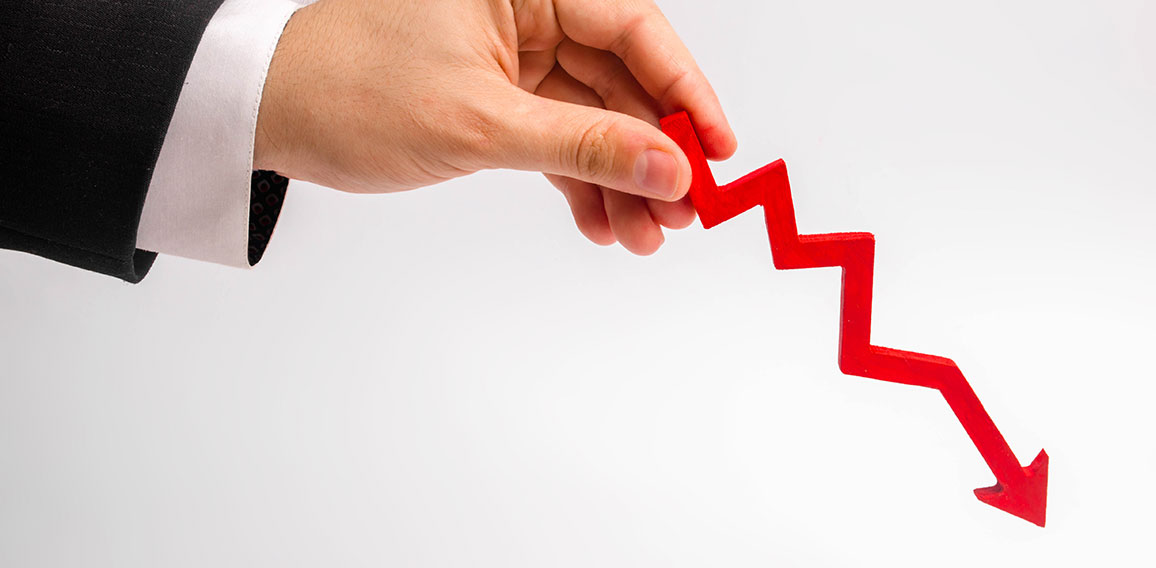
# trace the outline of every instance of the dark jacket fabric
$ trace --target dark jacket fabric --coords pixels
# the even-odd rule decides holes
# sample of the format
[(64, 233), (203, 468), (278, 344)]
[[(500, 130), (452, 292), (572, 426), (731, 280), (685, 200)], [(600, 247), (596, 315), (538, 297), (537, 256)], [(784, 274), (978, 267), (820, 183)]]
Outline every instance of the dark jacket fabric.
[(0, 248), (27, 252), (133, 282), (143, 278), (156, 256), (134, 246), (141, 213), (154, 167), (186, 75), (200, 38), (222, 0), (0, 0)]

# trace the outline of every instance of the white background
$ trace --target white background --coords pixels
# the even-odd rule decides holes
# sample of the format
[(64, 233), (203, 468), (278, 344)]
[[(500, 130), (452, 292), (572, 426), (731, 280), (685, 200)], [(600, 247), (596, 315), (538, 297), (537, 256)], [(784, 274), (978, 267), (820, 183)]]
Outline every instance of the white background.
[(836, 367), (838, 271), (773, 271), (761, 217), (752, 212), (708, 232), (697, 227), (672, 235), (659, 255), (643, 259), (588, 244), (574, 231), (562, 198), (534, 174), (487, 173), (411, 194), (367, 198), (296, 184), (265, 262), (250, 272), (164, 257), (139, 287), (9, 252), (0, 259), (0, 567), (363, 566), (1123, 566), (1152, 565), (1154, 444), (1152, 345), (1156, 127), (1156, 4), (1147, 1), (940, 1), (664, 2), (663, 7), (715, 84), (740, 138), (740, 154), (715, 172), (727, 181), (780, 156), (789, 164), (802, 231), (870, 230), (878, 239), (874, 343), (954, 357), (1024, 464), (1043, 447), (1052, 455), (1046, 530), (979, 503), (970, 492), (994, 479), (936, 392), (840, 375)]

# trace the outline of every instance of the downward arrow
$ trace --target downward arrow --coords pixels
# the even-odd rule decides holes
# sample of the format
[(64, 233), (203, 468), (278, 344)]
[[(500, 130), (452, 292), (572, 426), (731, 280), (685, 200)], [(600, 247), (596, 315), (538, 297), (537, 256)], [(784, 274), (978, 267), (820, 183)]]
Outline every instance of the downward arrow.
[(705, 228), (710, 228), (759, 205), (763, 205), (774, 264), (777, 269), (795, 269), (839, 266), (843, 269), (839, 367), (844, 374), (936, 389), (942, 394), (996, 478), (997, 485), (974, 490), (981, 501), (1041, 526), (1045, 526), (1048, 456), (1042, 449), (1030, 466), (1022, 467), (956, 364), (947, 358), (870, 345), (871, 313), (875, 241), (871, 233), (842, 233), (815, 235), (798, 235), (786, 167), (781, 159), (720, 188), (716, 183), (689, 118), (684, 112), (662, 119), (662, 128), (685, 152), (692, 165), (691, 199)]

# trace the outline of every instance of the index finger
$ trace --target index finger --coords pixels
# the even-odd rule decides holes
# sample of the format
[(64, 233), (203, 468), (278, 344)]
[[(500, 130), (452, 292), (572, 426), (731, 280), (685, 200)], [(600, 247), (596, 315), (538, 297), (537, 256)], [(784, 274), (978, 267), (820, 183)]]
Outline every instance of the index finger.
[(615, 53), (627, 66), (643, 88), (659, 103), (665, 115), (684, 110), (690, 114), (707, 156), (713, 159), (729, 158), (737, 149), (737, 142), (714, 91), (688, 50), (659, 9), (651, 0), (554, 0), (554, 6), (559, 24), (565, 34), (578, 43)]

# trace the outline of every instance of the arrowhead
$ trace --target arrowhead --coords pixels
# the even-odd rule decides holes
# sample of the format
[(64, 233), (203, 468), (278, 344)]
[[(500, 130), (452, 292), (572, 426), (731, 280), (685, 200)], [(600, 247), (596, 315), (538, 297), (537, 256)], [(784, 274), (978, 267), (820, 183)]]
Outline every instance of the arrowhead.
[(978, 499), (992, 506), (1036, 524), (1041, 527), (1045, 526), (1047, 497), (1048, 456), (1042, 449), (1030, 466), (1022, 468), (1023, 477), (1010, 482), (1006, 487), (999, 483), (991, 487), (976, 489), (974, 492)]

